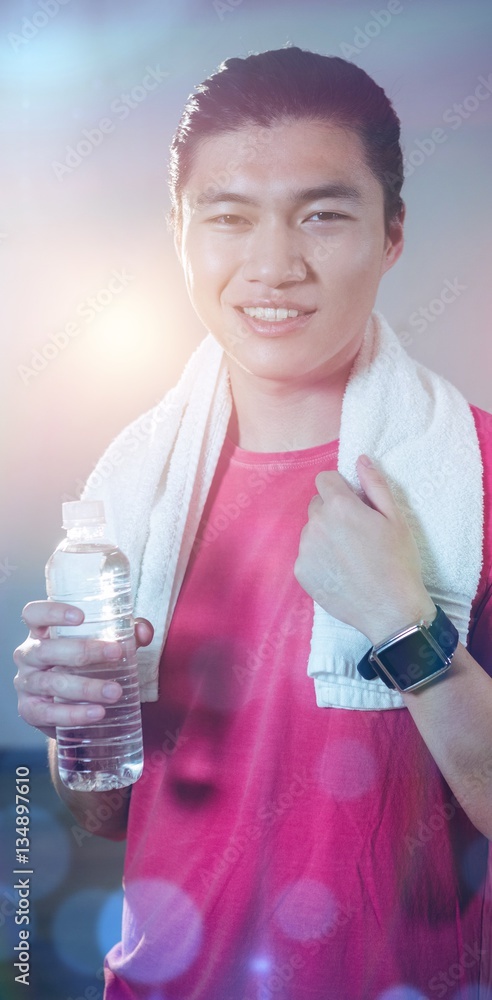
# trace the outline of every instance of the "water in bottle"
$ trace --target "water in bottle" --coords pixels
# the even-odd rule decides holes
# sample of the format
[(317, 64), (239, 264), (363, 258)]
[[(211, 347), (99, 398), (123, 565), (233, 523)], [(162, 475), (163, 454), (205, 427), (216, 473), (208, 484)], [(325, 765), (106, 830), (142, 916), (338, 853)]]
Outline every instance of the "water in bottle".
[(56, 731), (59, 773), (64, 784), (73, 790), (100, 791), (123, 787), (136, 781), (141, 776), (143, 765), (143, 750), (140, 705), (129, 563), (125, 555), (106, 537), (104, 507), (100, 501), (63, 502), (63, 527), (67, 529), (67, 536), (56, 549), (46, 565), (47, 598), (76, 606), (85, 613), (82, 625), (51, 627), (51, 636), (89, 637), (121, 643), (123, 656), (117, 661), (106, 660), (80, 668), (68, 667), (55, 668), (90, 677), (118, 681), (124, 693), (115, 705), (107, 706), (103, 720), (74, 727), (58, 727)]

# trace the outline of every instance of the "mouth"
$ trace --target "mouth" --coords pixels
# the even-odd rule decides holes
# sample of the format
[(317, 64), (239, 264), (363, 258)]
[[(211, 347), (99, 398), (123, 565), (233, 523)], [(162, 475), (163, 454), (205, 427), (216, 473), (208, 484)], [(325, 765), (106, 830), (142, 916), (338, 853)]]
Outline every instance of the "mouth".
[(269, 322), (277, 322), (282, 321), (288, 318), (295, 318), (302, 314), (301, 310), (295, 309), (264, 307), (259, 306), (257, 307), (240, 307), (242, 312), (251, 317)]
[(260, 335), (277, 335), (296, 331), (308, 321), (315, 311), (287, 305), (281, 307), (269, 306), (252, 305), (235, 307), (237, 312), (251, 330)]

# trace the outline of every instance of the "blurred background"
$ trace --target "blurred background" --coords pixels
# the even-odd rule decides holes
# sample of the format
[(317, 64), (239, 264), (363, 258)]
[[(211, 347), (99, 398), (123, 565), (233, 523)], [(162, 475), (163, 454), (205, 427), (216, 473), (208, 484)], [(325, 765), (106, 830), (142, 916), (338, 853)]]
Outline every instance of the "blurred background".
[(26, 637), (20, 614), (25, 601), (44, 597), (44, 564), (61, 536), (61, 500), (77, 499), (87, 476), (109, 441), (124, 425), (156, 402), (174, 383), (204, 331), (189, 304), (165, 219), (169, 206), (166, 177), (169, 142), (188, 93), (226, 57), (292, 44), (356, 61), (384, 87), (402, 121), (405, 157), (406, 249), (401, 261), (383, 280), (378, 303), (411, 354), (455, 383), (471, 402), (492, 411), (492, 362), (490, 265), (492, 117), (492, 8), (488, 0), (393, 0), (372, 5), (354, 0), (179, 0), (3, 0), (0, 9), (0, 62), (3, 133), (1, 165), (0, 250), (3, 317), (1, 381), (4, 486), (0, 566), (4, 682), (0, 702), (1, 803), (0, 918), (0, 998), (19, 997), (24, 986), (14, 983), (12, 947), (19, 938), (13, 918), (13, 809), (16, 766), (31, 768), (33, 891), (31, 993), (38, 1000), (100, 1000), (102, 956), (120, 936), (122, 846), (93, 837), (78, 838), (69, 815), (51, 790), (45, 765), (45, 739), (18, 719), (11, 652)]

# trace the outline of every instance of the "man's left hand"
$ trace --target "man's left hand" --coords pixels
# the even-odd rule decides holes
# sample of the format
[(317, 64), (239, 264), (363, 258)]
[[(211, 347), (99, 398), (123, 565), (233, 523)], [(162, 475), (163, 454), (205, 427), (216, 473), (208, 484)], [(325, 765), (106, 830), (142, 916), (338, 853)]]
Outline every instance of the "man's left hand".
[(366, 501), (360, 498), (337, 471), (323, 471), (317, 475), (315, 482), (318, 492), (309, 503), (307, 523), (301, 531), (299, 554), (294, 566), (294, 573), (301, 586), (321, 606), (334, 617), (366, 634), (372, 645), (384, 641), (389, 635), (421, 618), (433, 619), (436, 608), (422, 581), (420, 554), (406, 518), (397, 505), (385, 478), (374, 466), (366, 464), (367, 456), (360, 455), (357, 464), (357, 473)]

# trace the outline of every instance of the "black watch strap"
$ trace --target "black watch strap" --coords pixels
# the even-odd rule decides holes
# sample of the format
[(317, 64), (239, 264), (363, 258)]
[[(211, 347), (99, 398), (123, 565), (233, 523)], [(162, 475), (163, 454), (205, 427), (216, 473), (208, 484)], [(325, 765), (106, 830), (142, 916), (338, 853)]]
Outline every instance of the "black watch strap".
[(357, 665), (357, 669), (360, 675), (366, 680), (372, 680), (379, 676), (385, 683), (388, 688), (395, 689), (395, 685), (390, 680), (383, 672), (378, 670), (375, 665), (371, 662), (369, 658), (372, 652), (373, 646), (369, 649)]
[[(436, 604), (437, 613), (432, 623), (427, 627), (429, 632), (441, 648), (446, 656), (451, 656), (454, 652), (459, 640), (459, 632), (442, 609)], [(388, 688), (395, 689), (395, 686), (389, 678), (370, 658), (372, 652), (375, 647), (371, 647), (357, 665), (357, 670), (364, 679), (371, 680), (379, 676), (384, 682)]]

